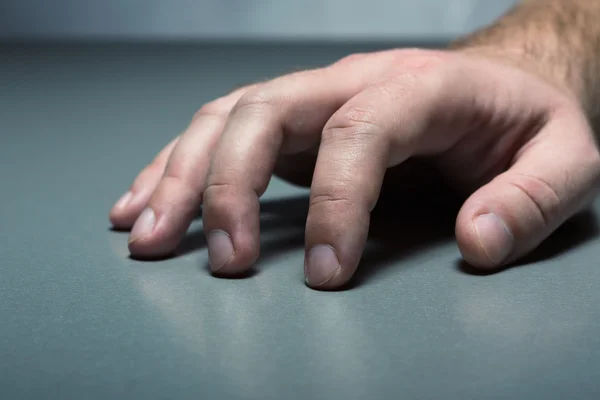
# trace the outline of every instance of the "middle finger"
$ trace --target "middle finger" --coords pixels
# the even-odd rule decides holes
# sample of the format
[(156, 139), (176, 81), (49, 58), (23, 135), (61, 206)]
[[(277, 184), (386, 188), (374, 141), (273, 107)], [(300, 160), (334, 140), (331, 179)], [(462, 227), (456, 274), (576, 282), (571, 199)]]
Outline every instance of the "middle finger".
[(318, 144), (322, 128), (333, 113), (350, 98), (364, 87), (366, 79), (347, 65), (335, 66), (293, 74), (275, 80), (247, 93), (233, 109), (212, 159), (203, 200), (204, 227), (207, 237), (210, 264), (213, 271), (226, 274), (243, 272), (256, 261), (259, 255), (259, 198), (266, 190), (279, 153), (292, 154), (308, 150)]

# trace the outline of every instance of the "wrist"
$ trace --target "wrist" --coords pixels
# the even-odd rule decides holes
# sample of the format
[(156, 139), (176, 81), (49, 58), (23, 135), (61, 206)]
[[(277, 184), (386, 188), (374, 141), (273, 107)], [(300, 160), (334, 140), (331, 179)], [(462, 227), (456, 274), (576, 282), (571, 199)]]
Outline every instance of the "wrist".
[(595, 129), (600, 133), (600, 31), (597, 21), (600, 16), (600, 0), (522, 0), (519, 4), (510, 10), (493, 24), (471, 34), (452, 43), (450, 47), (453, 51), (484, 57), (522, 69), (544, 80), (575, 100), (580, 106)]
[[(479, 43), (475, 45), (463, 45), (450, 47), (452, 50), (469, 56), (480, 57), (520, 69), (544, 81), (580, 104), (586, 111), (590, 105), (582, 74), (576, 73), (577, 69), (573, 60), (559, 59), (559, 57), (548, 52), (537, 54), (531, 51), (526, 44), (510, 44), (512, 45), (490, 43), (486, 44)], [(538, 47), (544, 48), (543, 44)]]

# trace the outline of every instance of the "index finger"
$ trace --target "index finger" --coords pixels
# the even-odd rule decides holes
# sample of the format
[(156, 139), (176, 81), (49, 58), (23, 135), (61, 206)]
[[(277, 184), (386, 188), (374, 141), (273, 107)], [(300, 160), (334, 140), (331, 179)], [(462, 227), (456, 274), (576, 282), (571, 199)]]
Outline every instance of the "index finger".
[(206, 233), (211, 267), (213, 271), (225, 274), (238, 273), (248, 268), (257, 260), (259, 253), (259, 198), (267, 188), (279, 152), (297, 153), (318, 144), (321, 130), (328, 118), (349, 98), (361, 89), (363, 83), (358, 73), (346, 80), (340, 78), (338, 68), (325, 68), (290, 75), (274, 80), (246, 94), (237, 104), (231, 114), (212, 159), (203, 200), (204, 229)]

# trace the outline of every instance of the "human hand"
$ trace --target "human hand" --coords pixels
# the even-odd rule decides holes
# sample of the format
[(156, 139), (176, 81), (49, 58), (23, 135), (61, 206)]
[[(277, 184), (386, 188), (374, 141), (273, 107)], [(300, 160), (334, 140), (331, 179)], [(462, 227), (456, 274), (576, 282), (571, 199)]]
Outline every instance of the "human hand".
[[(465, 261), (476, 267), (491, 269), (513, 262), (534, 249), (562, 223), (593, 200), (600, 175), (600, 158), (593, 134), (576, 98), (535, 75), (534, 71), (491, 57), (458, 51), (432, 51), (409, 49), (354, 55), (319, 69), (294, 73), (260, 84), (245, 87), (201, 107), (186, 132), (166, 146), (151, 164), (138, 175), (127, 194), (111, 209), (110, 218), (115, 227), (131, 229), (129, 248), (133, 255), (147, 257), (166, 255), (175, 249), (202, 205), (212, 271), (225, 275), (236, 274), (248, 269), (259, 257), (259, 197), (264, 193), (273, 172), (293, 182), (311, 185), (310, 204), (306, 225), (305, 275), (312, 288), (334, 289), (350, 280), (359, 262), (368, 234), (370, 213), (379, 198), (386, 171), (416, 157), (427, 158), (450, 184), (468, 196), (457, 217), (455, 230), (458, 244)], [(386, 179), (387, 185), (400, 184)]]

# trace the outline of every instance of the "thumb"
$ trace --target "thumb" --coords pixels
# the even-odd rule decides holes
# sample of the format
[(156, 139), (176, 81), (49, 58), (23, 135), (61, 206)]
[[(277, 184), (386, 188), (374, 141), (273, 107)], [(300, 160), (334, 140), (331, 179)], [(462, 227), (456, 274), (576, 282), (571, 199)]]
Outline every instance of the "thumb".
[(569, 112), (549, 121), (542, 130), (517, 153), (510, 168), (479, 189), (467, 199), (459, 212), (456, 223), (456, 235), (459, 248), (465, 260), (473, 266), (486, 269), (500, 267), (516, 260), (535, 248), (565, 221), (590, 203), (596, 193), (600, 176), (600, 156), (590, 129), (584, 117), (577, 112)]

